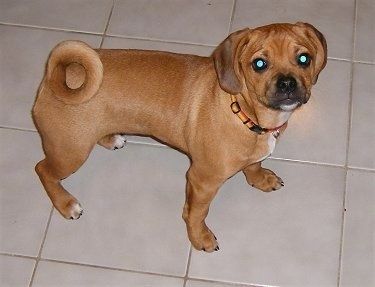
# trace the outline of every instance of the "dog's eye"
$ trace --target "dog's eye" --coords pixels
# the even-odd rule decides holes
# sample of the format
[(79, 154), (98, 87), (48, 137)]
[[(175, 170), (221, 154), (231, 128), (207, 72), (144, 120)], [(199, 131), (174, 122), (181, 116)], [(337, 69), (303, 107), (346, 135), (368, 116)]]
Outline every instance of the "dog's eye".
[(311, 57), (310, 55), (306, 53), (301, 53), (303, 54), (300, 54), (297, 58), (298, 65), (305, 68), (306, 67), (308, 67), (311, 61)]
[(253, 60), (252, 65), (253, 69), (257, 72), (260, 72), (266, 69), (267, 67), (267, 62), (263, 59), (259, 58), (255, 58), (257, 59)]

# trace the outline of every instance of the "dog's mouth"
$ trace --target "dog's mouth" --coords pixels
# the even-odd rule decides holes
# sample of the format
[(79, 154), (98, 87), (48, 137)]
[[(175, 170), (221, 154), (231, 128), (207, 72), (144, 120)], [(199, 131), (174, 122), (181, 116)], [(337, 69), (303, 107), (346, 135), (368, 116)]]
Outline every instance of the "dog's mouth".
[(305, 98), (302, 93), (301, 96), (299, 92), (296, 93), (284, 94), (282, 94), (276, 93), (273, 100), (271, 106), (275, 109), (286, 111), (291, 111), (299, 107), (306, 102), (304, 99)]

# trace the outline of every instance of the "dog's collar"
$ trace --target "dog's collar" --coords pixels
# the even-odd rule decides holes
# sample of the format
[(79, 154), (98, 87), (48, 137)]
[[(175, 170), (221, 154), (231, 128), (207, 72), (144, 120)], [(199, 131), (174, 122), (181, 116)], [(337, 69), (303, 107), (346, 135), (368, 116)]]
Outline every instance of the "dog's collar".
[(266, 133), (272, 133), (272, 134), (276, 139), (280, 134), (280, 129), (284, 127), (285, 126), (287, 122), (286, 122), (279, 126), (274, 128), (264, 128), (258, 125), (253, 121), (242, 111), (240, 106), (235, 96), (231, 94), (231, 102), (232, 102), (230, 106), (233, 113), (237, 115), (242, 122), (247, 127), (253, 132), (258, 133), (256, 134), (262, 135)]

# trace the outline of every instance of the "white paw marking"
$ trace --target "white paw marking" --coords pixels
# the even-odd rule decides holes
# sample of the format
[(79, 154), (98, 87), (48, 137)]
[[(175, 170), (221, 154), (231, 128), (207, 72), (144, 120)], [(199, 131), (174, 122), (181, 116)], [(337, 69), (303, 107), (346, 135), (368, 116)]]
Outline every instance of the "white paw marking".
[(83, 210), (80, 204), (79, 203), (75, 203), (71, 206), (70, 213), (70, 219), (75, 220), (79, 219), (82, 214), (83, 214)]
[(119, 149), (124, 147), (126, 143), (127, 140), (126, 139), (124, 135), (117, 134), (113, 136), (113, 142), (114, 146), (113, 149)]

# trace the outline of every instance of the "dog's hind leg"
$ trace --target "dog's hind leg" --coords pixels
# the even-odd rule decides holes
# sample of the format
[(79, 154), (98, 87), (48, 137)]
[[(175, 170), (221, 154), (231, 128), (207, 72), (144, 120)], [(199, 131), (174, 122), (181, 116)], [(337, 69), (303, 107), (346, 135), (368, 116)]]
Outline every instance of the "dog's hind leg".
[(127, 140), (126, 139), (125, 135), (121, 134), (113, 134), (105, 136), (98, 141), (98, 144), (110, 150), (114, 150), (122, 148), (125, 146)]
[(86, 147), (86, 150), (82, 150), (83, 146), (80, 146), (79, 153), (75, 152), (76, 153), (69, 152), (58, 148), (51, 152), (46, 152), (46, 158), (38, 163), (35, 168), (36, 171), (45, 189), (55, 208), (67, 219), (78, 219), (82, 214), (83, 210), (78, 200), (67, 191), (61, 184), (61, 180), (69, 176), (81, 167), (88, 157), (92, 147)]

